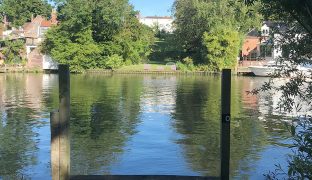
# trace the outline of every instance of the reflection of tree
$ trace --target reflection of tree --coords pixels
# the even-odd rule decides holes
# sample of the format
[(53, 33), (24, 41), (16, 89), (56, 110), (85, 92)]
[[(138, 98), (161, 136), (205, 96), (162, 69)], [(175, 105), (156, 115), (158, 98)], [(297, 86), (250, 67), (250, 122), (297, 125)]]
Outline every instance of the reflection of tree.
[[(0, 119), (0, 176), (13, 178), (19, 175), (26, 166), (32, 165), (36, 164), (36, 143), (34, 138), (37, 135), (33, 132), (33, 128), (36, 124), (34, 118), (37, 112), (32, 105), (32, 96), (31, 92), (28, 92), (27, 85), (27, 78), (36, 78), (38, 77), (29, 75), (28, 76), (20, 75), (6, 75), (4, 76), (0, 76), (0, 83), (1, 91), (0, 91), (3, 102), (1, 102), (0, 111), (1, 112)], [(33, 86), (37, 82), (32, 82)]]
[[(178, 132), (185, 136), (178, 142), (184, 146), (186, 156), (193, 169), (206, 175), (215, 176), (219, 176), (220, 156), (219, 152), (220, 134), (220, 79), (212, 77), (204, 80), (194, 80), (190, 79), (181, 81), (177, 88), (176, 109), (173, 115), (176, 121), (175, 126)], [(231, 136), (231, 159), (230, 163), (232, 176), (236, 175), (240, 170), (248, 172), (253, 170), (247, 168), (253, 167), (250, 163), (258, 158), (254, 152), (260, 151), (266, 143), (266, 132), (261, 123), (256, 119), (260, 112), (250, 109), (243, 109), (242, 96), (246, 94), (247, 89), (242, 89), (243, 83), (251, 83), (239, 79), (233, 78), (232, 85), (232, 113)], [(242, 177), (246, 176), (240, 172)]]
[(142, 78), (131, 77), (131, 78), (119, 76), (81, 76), (71, 76), (71, 97), (72, 101), (71, 116), (71, 158), (72, 174), (90, 174), (103, 173), (108, 170), (109, 165), (115, 161), (119, 154), (123, 151), (123, 147), (129, 136), (135, 133), (135, 127), (137, 122), (140, 109), (140, 98), (142, 90)]

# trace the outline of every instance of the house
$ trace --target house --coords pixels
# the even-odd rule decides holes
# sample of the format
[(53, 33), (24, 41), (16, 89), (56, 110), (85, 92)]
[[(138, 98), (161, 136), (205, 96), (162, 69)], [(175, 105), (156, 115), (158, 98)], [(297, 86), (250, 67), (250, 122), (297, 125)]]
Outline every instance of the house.
[(5, 16), (4, 16), (0, 26), (0, 40), (8, 39), (10, 40), (23, 39), (24, 37), (24, 32), (22, 27), (17, 28), (9, 26), (11, 25), (11, 23), (7, 21), (7, 17)]
[[(280, 35), (278, 32), (281, 32), (286, 30), (286, 26), (284, 23), (280, 23), (268, 21), (264, 21), (259, 32), (255, 29), (251, 30), (247, 35), (243, 43), (240, 59), (240, 64), (246, 64), (251, 65), (260, 64), (258, 63), (264, 64), (269, 61), (271, 61), (278, 58), (282, 56), (282, 50), (277, 46)], [(248, 63), (244, 62), (246, 61), (250, 61)]]
[(58, 23), (57, 20), (56, 12), (57, 11), (53, 10), (51, 15), (51, 19), (47, 21), (44, 17), (39, 15), (34, 18), (32, 18), (30, 22), (23, 24), (24, 36), (26, 40), (26, 47), (27, 65), (26, 65), (28, 68), (57, 69), (57, 64), (52, 61), (51, 57), (41, 54), (39, 46), (42, 42), (44, 39), (44, 35), (47, 30)]
[(151, 16), (141, 17), (139, 14), (138, 16), (139, 20), (141, 23), (146, 25), (152, 28), (157, 28), (161, 31), (166, 31), (164, 32), (172, 33), (174, 29), (173, 28), (173, 18), (169, 16)]

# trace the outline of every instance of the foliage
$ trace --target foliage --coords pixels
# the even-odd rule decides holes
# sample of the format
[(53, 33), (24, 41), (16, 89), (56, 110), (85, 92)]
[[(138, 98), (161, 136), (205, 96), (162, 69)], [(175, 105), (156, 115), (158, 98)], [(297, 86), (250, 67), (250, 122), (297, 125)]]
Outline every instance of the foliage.
[(277, 164), (277, 169), (273, 172), (266, 174), (266, 179), (279, 179), (281, 175), (288, 176), (289, 179), (312, 179), (312, 121), (311, 117), (302, 117), (299, 119), (295, 120), (291, 126), (288, 126), (294, 140), (293, 150), (293, 154), (289, 155), (288, 164), (288, 172), (285, 172), (281, 166)]
[[(206, 45), (202, 44), (203, 40), (203, 36), (205, 32), (210, 33), (221, 27), (227, 28), (239, 33), (240, 43), (241, 45), (244, 35), (247, 33), (253, 28), (259, 26), (261, 16), (256, 11), (259, 6), (258, 4), (249, 7), (245, 6), (243, 2), (231, 0), (221, 0), (217, 1), (209, 0), (176, 0), (174, 6), (176, 33), (180, 43), (185, 51), (195, 59), (197, 63), (207, 63)], [(219, 69), (217, 66), (215, 69)]]
[(184, 64), (188, 65), (190, 65), (188, 66), (193, 65), (193, 59), (189, 57), (187, 57), (182, 60)]
[(267, 19), (282, 20), (289, 23), (289, 21), (291, 22), (295, 21), (299, 23), (301, 27), (302, 27), (310, 34), (312, 34), (312, 1), (308, 0), (290, 0), (292, 1), (286, 0), (245, 0), (245, 4), (251, 5), (260, 1), (263, 5), (261, 9), (262, 14), (264, 14), (266, 18)]
[(106, 61), (105, 62), (105, 67), (111, 69), (115, 69), (121, 67), (123, 63), (123, 60), (121, 56), (115, 54), (111, 56), (108, 56)]
[(2, 0), (0, 3), (0, 13), (7, 16), (7, 20), (12, 23), (11, 25), (15, 27), (17, 27), (21, 26), (26, 22), (31, 20), (32, 14), (35, 18), (36, 15), (42, 15), (46, 17), (49, 17), (51, 13), (52, 7), (48, 2), (47, 0)]
[[(255, 92), (273, 90), (282, 94), (279, 104), (281, 110), (290, 111), (296, 111), (298, 115), (311, 112), (312, 108), (311, 100), (312, 96), (312, 84), (311, 80), (312, 76), (312, 72), (299, 68), (303, 66), (308, 66), (312, 67), (312, 16), (310, 12), (312, 12), (312, 2), (307, 0), (294, 0), (290, 1), (284, 0), (275, 0), (271, 1), (267, 0), (258, 0), (262, 5), (261, 12), (270, 20), (278, 21), (287, 24), (285, 30), (281, 31), (275, 28), (273, 37), (275, 48), (280, 48), (283, 52), (283, 56), (277, 59), (278, 63), (283, 64), (283, 68), (277, 71), (273, 75), (273, 77), (286, 77), (289, 79), (284, 83), (274, 84), (272, 79), (264, 84), (260, 89), (253, 90), (254, 94)], [(299, 118), (298, 126), (293, 126), (291, 129), (294, 136), (294, 144), (295, 152), (290, 156), (287, 174), (279, 165), (276, 171), (270, 174), (266, 175), (268, 179), (275, 179), (279, 178), (279, 175), (286, 175), (290, 179), (311, 179), (312, 166), (311, 157), (312, 148), (311, 145), (311, 125), (312, 127), (311, 117)], [(247, 3), (253, 3), (257, 0), (246, 0)]]
[[(65, 63), (70, 64), (71, 71), (80, 71), (91, 68), (114, 68), (119, 66), (119, 62), (115, 65), (106, 62), (111, 57), (121, 56), (123, 62), (139, 63), (149, 55), (150, 50), (150, 46), (154, 41), (154, 35), (151, 29), (139, 23), (132, 6), (130, 6), (126, 0), (102, 0), (98, 1), (76, 0), (67, 0), (59, 4), (58, 10), (61, 23), (58, 27), (54, 27), (49, 30), (42, 45), (42, 52), (49, 54), (56, 60), (61, 63)], [(109, 67), (105, 66), (109, 64)]]
[(213, 69), (214, 70), (220, 71), (224, 68), (231, 68), (235, 67), (237, 60), (236, 61), (238, 52), (239, 54), (239, 49), (240, 43), (239, 34), (237, 31), (231, 30), (225, 27), (222, 28), (214, 30), (209, 33), (205, 32), (203, 36), (203, 43), (206, 47), (207, 49), (207, 53), (208, 65), (210, 65)]
[(24, 41), (20, 40), (5, 40), (4, 42), (4, 46), (1, 52), (4, 56), (5, 61), (3, 61), (7, 64), (16, 64), (23, 63), (23, 54), (25, 54), (24, 45)]
[(176, 63), (177, 69), (183, 72), (192, 71), (196, 70), (195, 69), (195, 66), (194, 66), (192, 58), (188, 57), (185, 58), (181, 61), (183, 62), (179, 61)]
[(187, 55), (186, 54), (183, 50), (183, 49), (178, 42), (178, 37), (173, 33), (168, 33), (163, 31), (159, 31), (158, 35), (157, 33), (156, 36), (157, 40), (153, 46), (152, 47), (152, 51), (149, 57), (149, 60), (154, 61), (161, 61), (165, 62), (176, 61), (183, 59), (180, 57), (184, 57)]

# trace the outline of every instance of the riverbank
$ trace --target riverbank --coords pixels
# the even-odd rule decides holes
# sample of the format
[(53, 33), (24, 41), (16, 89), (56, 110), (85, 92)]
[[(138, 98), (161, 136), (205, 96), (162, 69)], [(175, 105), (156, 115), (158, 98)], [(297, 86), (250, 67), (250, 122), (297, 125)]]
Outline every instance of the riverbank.
[[(99, 73), (106, 74), (110, 73), (117, 74), (173, 74), (178, 74), (197, 75), (219, 75), (220, 73), (221, 72), (207, 71), (187, 71), (173, 70), (168, 66), (164, 65), (160, 65), (150, 64), (146, 65), (140, 64), (142, 65), (137, 65), (125, 66), (115, 70), (101, 69), (89, 69), (81, 73)], [(51, 71), (46, 71), (42, 69), (36, 68), (30, 68), (18, 66), (14, 66), (10, 67), (6, 66), (8, 67), (0, 67), (0, 73), (51, 73)], [(245, 68), (238, 68), (234, 70), (233, 69), (232, 74), (243, 75), (248, 75), (250, 72)], [(144, 68), (144, 66), (148, 67), (146, 66), (150, 65), (149, 68)]]
[(19, 66), (8, 66), (4, 67), (0, 67), (0, 73), (44, 73), (44, 70), (39, 68), (30, 68)]

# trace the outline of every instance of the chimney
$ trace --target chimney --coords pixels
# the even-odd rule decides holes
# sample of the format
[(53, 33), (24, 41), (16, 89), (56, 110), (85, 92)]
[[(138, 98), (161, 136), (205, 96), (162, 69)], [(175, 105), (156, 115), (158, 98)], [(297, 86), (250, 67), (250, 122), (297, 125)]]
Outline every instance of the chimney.
[(52, 9), (51, 16), (51, 24), (53, 25), (57, 25), (58, 21), (57, 20), (57, 11), (54, 9)]
[(35, 15), (31, 14), (31, 23), (34, 19), (34, 16)]

